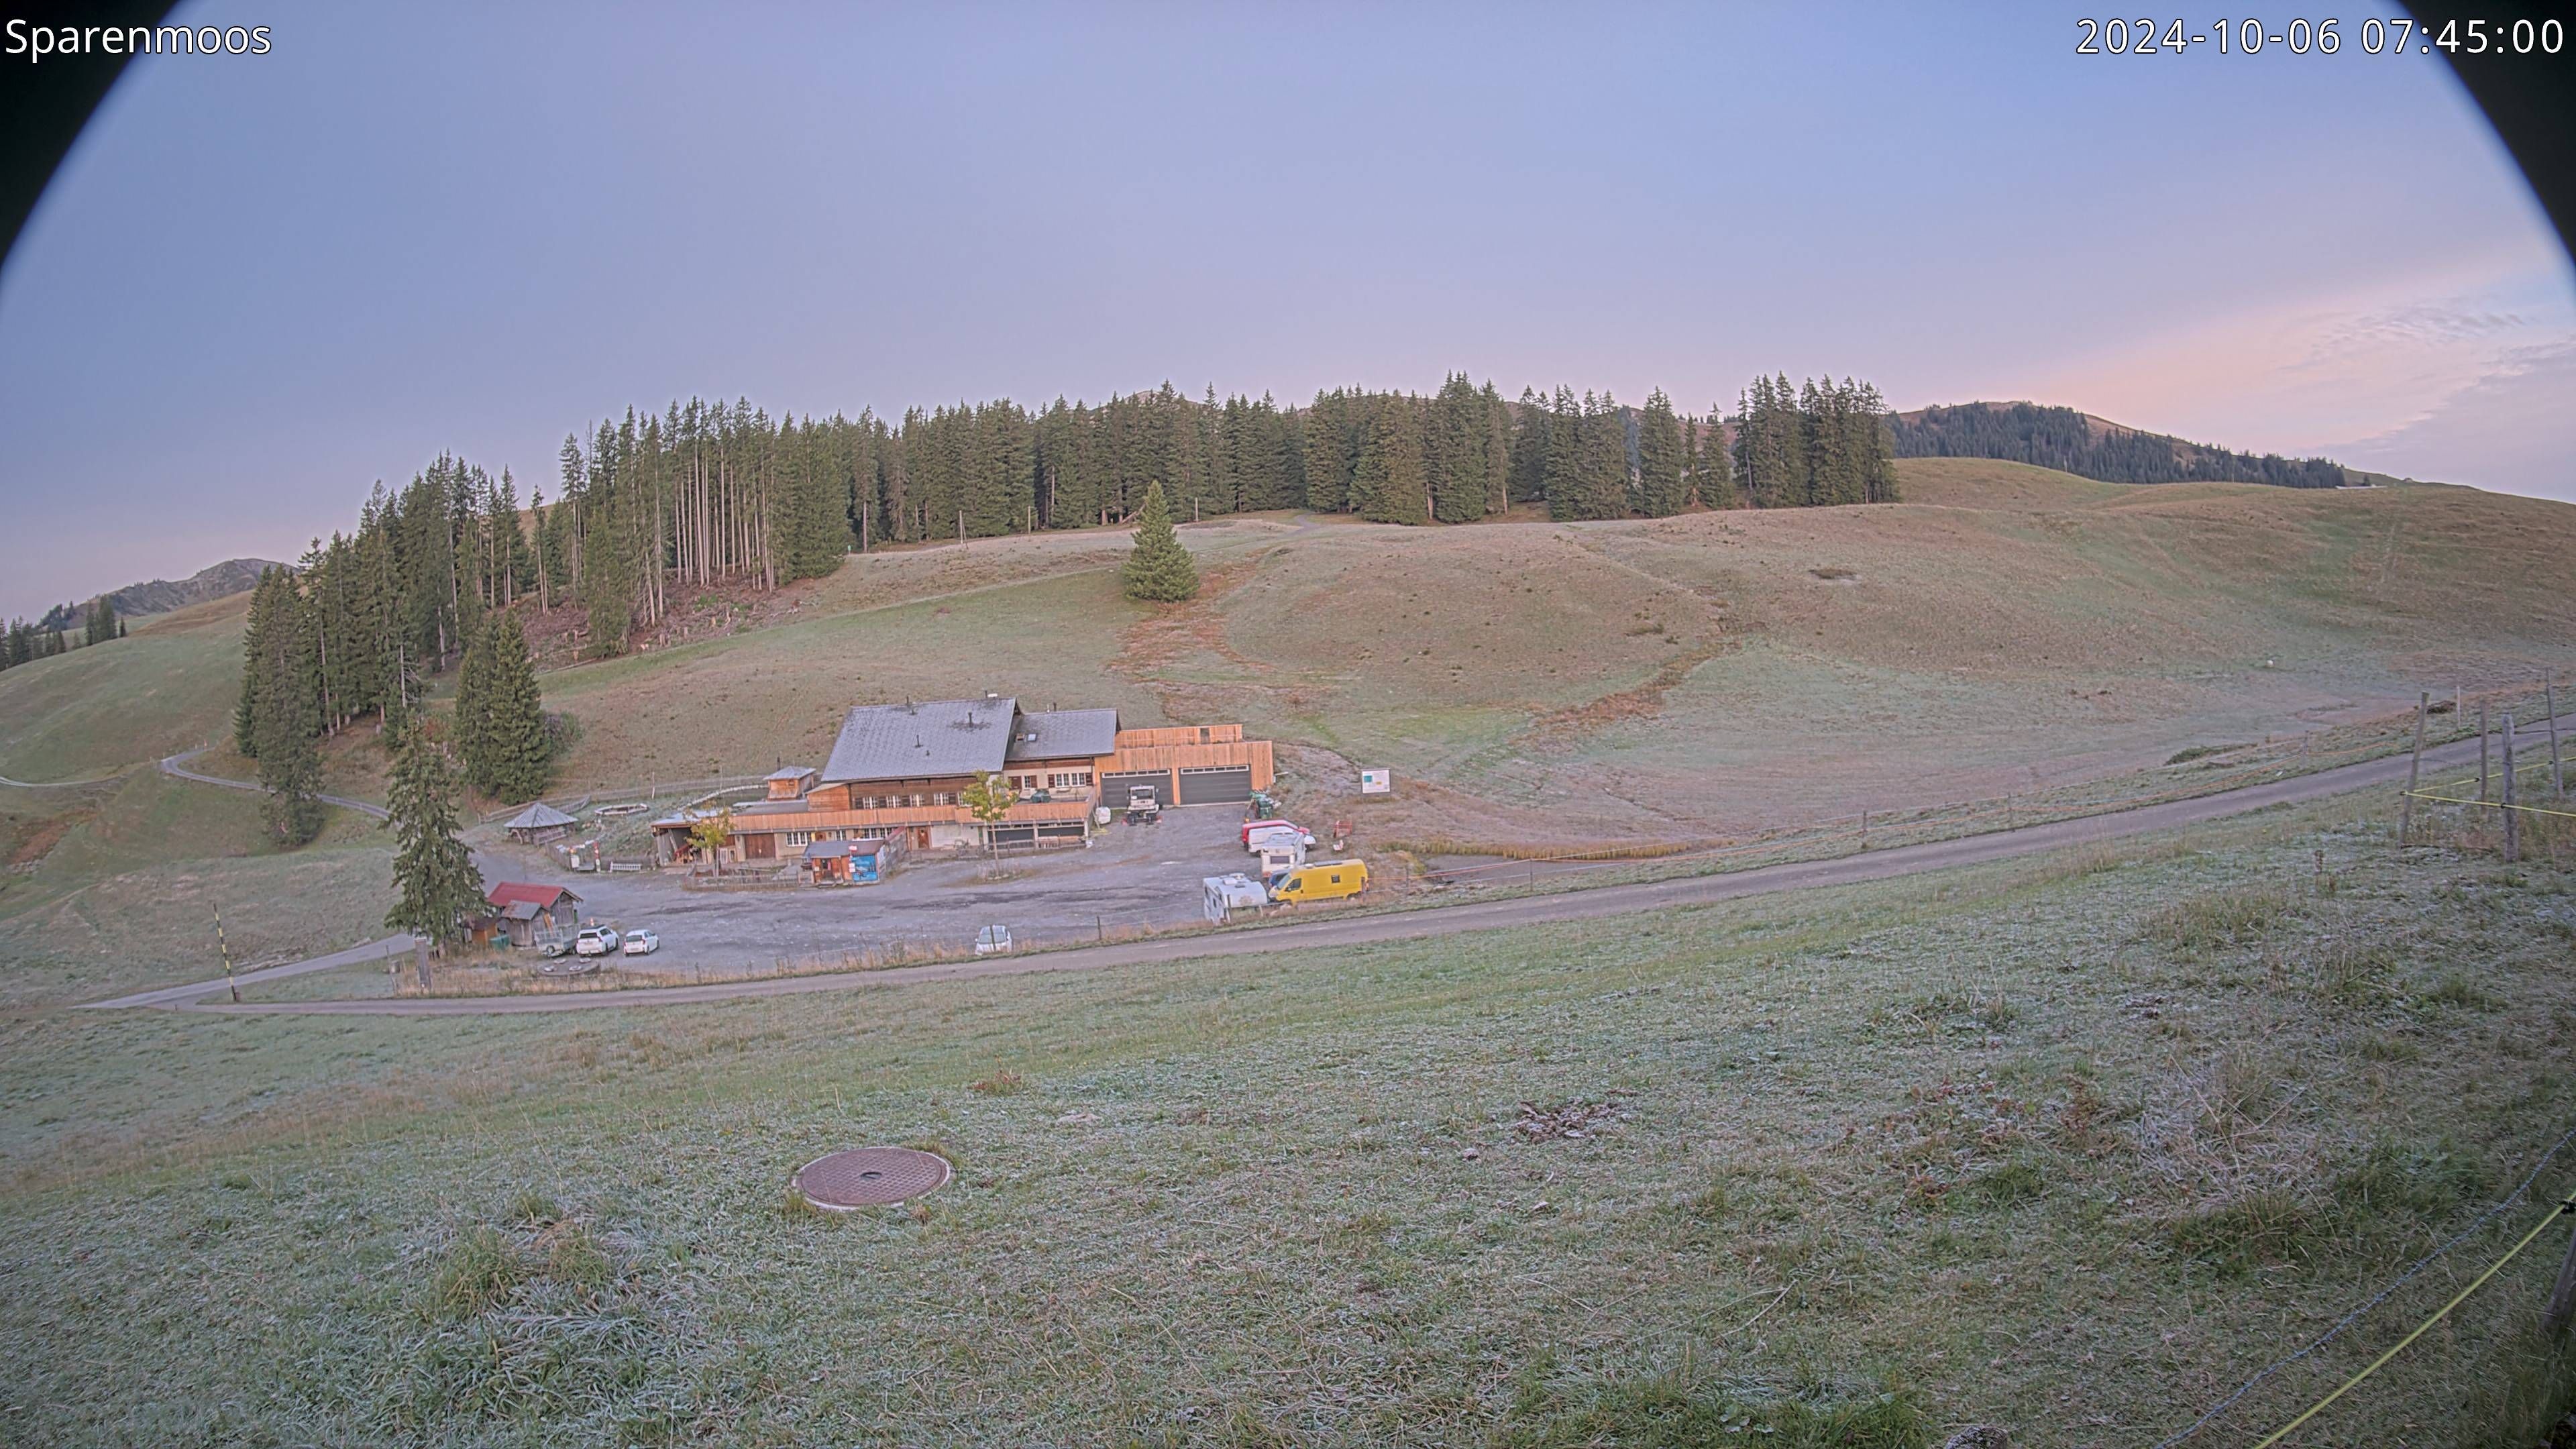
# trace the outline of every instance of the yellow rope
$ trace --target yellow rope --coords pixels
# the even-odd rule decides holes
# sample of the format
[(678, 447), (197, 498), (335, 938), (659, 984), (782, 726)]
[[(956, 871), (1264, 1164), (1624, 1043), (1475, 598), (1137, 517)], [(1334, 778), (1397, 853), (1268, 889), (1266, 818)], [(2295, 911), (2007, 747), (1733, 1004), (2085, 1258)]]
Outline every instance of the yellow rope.
[(2269, 1449), (2381, 1368), (2451, 1312), (2531, 1244), (2562, 1215), (2576, 1210), (2576, 1194), (2562, 1200), (2524, 1237), (2412, 1331), (2327, 1396), (2254, 1445), (2252, 1449)]
[(2501, 801), (2469, 799), (2436, 794), (2421, 790), (2401, 792), (2402, 794), (2433, 802), (2465, 806), (2484, 806), (2526, 813), (2576, 819), (2576, 812), (2556, 810), (2519, 804), (2505, 805)]

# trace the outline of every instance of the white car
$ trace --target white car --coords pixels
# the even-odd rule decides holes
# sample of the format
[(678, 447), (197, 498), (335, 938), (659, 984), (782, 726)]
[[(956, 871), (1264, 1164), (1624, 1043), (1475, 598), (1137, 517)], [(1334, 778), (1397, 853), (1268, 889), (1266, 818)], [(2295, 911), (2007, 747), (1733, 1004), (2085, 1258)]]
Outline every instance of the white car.
[(633, 956), (650, 954), (659, 947), (658, 935), (651, 930), (637, 929), (625, 933), (622, 950), (624, 955)]
[(1007, 926), (991, 925), (980, 929), (973, 947), (974, 953), (979, 956), (1004, 953), (1014, 951), (1014, 943)]
[(612, 927), (598, 926), (581, 928), (575, 939), (574, 951), (577, 956), (588, 957), (610, 954), (619, 944), (618, 934)]

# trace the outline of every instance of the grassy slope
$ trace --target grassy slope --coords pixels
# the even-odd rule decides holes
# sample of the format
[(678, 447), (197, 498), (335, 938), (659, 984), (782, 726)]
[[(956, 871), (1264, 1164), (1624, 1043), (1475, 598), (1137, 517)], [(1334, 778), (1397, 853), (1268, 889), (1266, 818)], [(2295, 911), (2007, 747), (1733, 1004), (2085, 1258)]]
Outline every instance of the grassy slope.
[[(2576, 1018), (2564, 957), (2576, 877), (2385, 844), (2387, 822), (2335, 806), (2198, 833), (2191, 843), (1809, 897), (1356, 950), (1313, 962), (1228, 961), (598, 1018), (368, 1021), (48, 1016), (2, 1026), (0, 1151), (19, 1176), (0, 1204), (5, 1389), (24, 1442), (383, 1439), (433, 1424), (443, 1443), (1125, 1442), (1346, 1443), (1593, 1442), (1592, 1390), (1660, 1375), (1753, 1401), (1904, 1386), (1936, 1428), (1991, 1419), (2029, 1442), (2143, 1446), (2364, 1295), (2506, 1187), (2576, 1105), (2564, 1064)], [(2340, 1443), (2375, 1425), (2480, 1423), (2555, 1255), (2519, 1265), (2321, 1426)], [(827, 1221), (780, 1211), (787, 1172), (833, 1146), (940, 1142), (961, 1174), (919, 1212)], [(2450, 1290), (2439, 1273), (2258, 1394), (2226, 1428), (2240, 1438), (2315, 1397)], [(1578, 1140), (1531, 1142), (1511, 1128), (1520, 1101), (1607, 1103), (1623, 1114)], [(2471, 1245), (2481, 1260), (2528, 1212)]]
[[(546, 674), (547, 700), (583, 725), (565, 787), (765, 771), (782, 761), (819, 761), (849, 703), (1008, 690), (1036, 704), (1111, 703), (1133, 721), (1238, 719), (1279, 740), (1297, 809), (1365, 822), (1369, 836), (1518, 841), (1688, 838), (2130, 774), (2189, 744), (2244, 743), (2402, 706), (2418, 687), (2526, 680), (2570, 661), (2576, 604), (2558, 584), (2576, 536), (2576, 508), (2444, 487), (2315, 494), (2226, 484), (2125, 488), (1990, 460), (1904, 462), (1905, 505), (1572, 525), (1533, 521), (1422, 531), (1328, 519), (1250, 518), (1183, 530), (1207, 568), (1208, 593), (1196, 604), (1153, 611), (1116, 596), (1114, 530), (880, 552), (761, 604), (757, 629), (710, 614), (690, 643)], [(133, 640), (0, 676), (0, 768), (40, 775), (127, 764), (222, 731), (240, 625), (238, 601), (157, 620)], [(63, 835), (40, 879), (68, 889), (103, 878), (86, 864), (76, 804), (18, 796), (4, 803), (12, 854)], [(124, 845), (122, 870), (250, 851), (255, 833), (203, 847), (181, 832)], [(335, 787), (375, 794), (381, 765), (361, 739), (334, 749)], [(1404, 785), (1393, 802), (1349, 799), (1357, 763), (1392, 765)], [(0, 878), (0, 915), (24, 911), (24, 878)], [(363, 893), (351, 891), (327, 915), (355, 920)]]
[(0, 877), (0, 1005), (13, 1007), (87, 1000), (155, 984), (214, 976), (222, 969), (212, 922), (217, 908), (237, 967), (289, 960), (379, 937), (390, 901), (390, 847), (372, 819), (332, 810), (320, 839), (296, 852), (279, 851), (265, 840), (258, 798), (139, 772), (103, 793), (82, 819), (31, 872)]
[[(2576, 608), (2554, 584), (2556, 559), (2576, 540), (2576, 509), (2449, 488), (2325, 494), (2231, 485), (2125, 488), (1983, 459), (1904, 461), (1907, 505), (1566, 526), (1533, 521), (1444, 530), (1254, 520), (1192, 534), (1211, 575), (1201, 602), (1150, 614), (1113, 595), (1114, 535), (1000, 541), (859, 560), (797, 601), (793, 623), (549, 676), (549, 699), (581, 716), (588, 735), (567, 772), (576, 784), (631, 776), (746, 772), (820, 756), (848, 702), (1005, 689), (1042, 702), (1107, 701), (1137, 719), (1238, 719), (1289, 744), (1319, 809), (1336, 809), (1354, 763), (1390, 764), (1432, 798), (1371, 807), (1390, 827), (1552, 838), (1709, 833), (1859, 808), (1932, 803), (2137, 768), (2189, 742), (2242, 740), (2392, 709), (2419, 686), (2498, 681), (2565, 664)], [(907, 604), (984, 577), (999, 586)]]
[(81, 650), (0, 673), (0, 775), (35, 781), (72, 779), (107, 773), (226, 735), (238, 687), (241, 630), (247, 614), (247, 596), (237, 596), (150, 619), (112, 646)]

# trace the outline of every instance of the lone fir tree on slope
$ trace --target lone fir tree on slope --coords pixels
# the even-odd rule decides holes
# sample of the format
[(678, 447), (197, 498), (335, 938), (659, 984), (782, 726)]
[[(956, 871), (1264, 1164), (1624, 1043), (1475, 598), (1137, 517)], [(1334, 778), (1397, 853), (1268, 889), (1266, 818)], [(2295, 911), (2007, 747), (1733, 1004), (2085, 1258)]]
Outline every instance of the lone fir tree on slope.
[(1134, 548), (1122, 571), (1122, 585), (1127, 598), (1143, 601), (1178, 602), (1194, 597), (1200, 584), (1190, 556), (1180, 544), (1168, 513), (1160, 482), (1150, 483), (1137, 517)]
[(457, 776), (442, 747), (431, 738), (425, 724), (415, 722), (405, 732), (397, 753), (388, 800), (390, 825), (398, 839), (393, 878), (399, 899), (384, 921), (389, 928), (410, 931), (423, 940), (419, 971), (422, 987), (428, 987), (427, 949), (441, 951), (462, 937), (464, 916), (484, 906), (482, 879), (467, 847), (456, 838)]

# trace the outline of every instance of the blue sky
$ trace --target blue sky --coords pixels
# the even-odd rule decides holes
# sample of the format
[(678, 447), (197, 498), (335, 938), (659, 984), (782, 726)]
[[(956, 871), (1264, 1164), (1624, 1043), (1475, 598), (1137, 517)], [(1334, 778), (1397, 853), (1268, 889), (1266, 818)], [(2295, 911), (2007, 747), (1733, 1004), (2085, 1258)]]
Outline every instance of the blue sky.
[(1518, 390), (1561, 381), (1705, 409), (1761, 369), (1871, 377), (1897, 405), (2025, 396), (2204, 439), (2524, 492), (2576, 498), (2576, 279), (2507, 157), (2436, 58), (2360, 55), (2350, 11), (2342, 55), (2077, 56), (2076, 7), (1518, 6), (340, 6), (187, 5), (188, 21), (269, 25), (269, 56), (144, 58), (127, 71), (0, 274), (0, 499), (48, 524), (0, 536), (0, 613), (246, 553), (288, 557), (444, 448), (548, 484), (562, 435), (599, 415), (701, 393), (805, 413), (1009, 395), (1031, 403), (1174, 383), (1302, 399), (1336, 382), (1429, 390), (1451, 368)]

